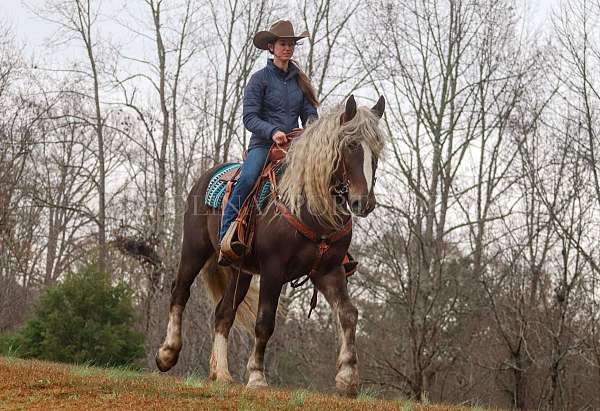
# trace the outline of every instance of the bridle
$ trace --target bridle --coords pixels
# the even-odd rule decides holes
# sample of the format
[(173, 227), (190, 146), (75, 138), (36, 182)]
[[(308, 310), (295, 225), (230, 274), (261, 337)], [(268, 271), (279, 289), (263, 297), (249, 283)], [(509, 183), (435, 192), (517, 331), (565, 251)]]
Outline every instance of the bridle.
[(341, 196), (346, 196), (349, 192), (349, 180), (345, 163), (344, 158), (340, 159), (342, 166), (342, 174), (341, 178), (336, 175), (335, 177), (337, 181), (331, 187), (330, 191), (333, 195), (343, 197)]
[[(342, 197), (343, 196), (347, 196), (349, 192), (349, 179), (346, 167), (346, 164), (343, 158), (340, 160), (342, 164), (342, 173), (341, 177), (337, 177), (337, 172), (335, 176), (336, 180), (330, 190), (331, 194)], [(373, 172), (373, 182), (372, 187), (374, 187), (377, 180), (377, 176)]]

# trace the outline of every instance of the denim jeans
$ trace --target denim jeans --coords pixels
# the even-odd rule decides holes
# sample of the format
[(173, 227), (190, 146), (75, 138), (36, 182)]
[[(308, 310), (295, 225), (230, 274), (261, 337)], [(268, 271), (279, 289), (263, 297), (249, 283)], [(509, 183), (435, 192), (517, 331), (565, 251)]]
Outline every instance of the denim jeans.
[(239, 210), (254, 185), (262, 170), (268, 155), (270, 147), (256, 146), (249, 149), (245, 160), (242, 165), (238, 181), (235, 184), (227, 204), (223, 212), (223, 219), (219, 237), (219, 241), (223, 238), (227, 230), (231, 223), (238, 215)]

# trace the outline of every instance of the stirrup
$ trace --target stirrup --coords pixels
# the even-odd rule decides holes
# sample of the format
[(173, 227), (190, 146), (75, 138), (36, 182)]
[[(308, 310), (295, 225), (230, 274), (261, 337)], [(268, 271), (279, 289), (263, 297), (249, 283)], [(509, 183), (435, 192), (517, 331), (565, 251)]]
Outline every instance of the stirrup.
[(221, 249), (218, 256), (217, 263), (218, 265), (226, 267), (226, 266), (230, 266), (232, 263), (225, 255), (222, 251)]
[(247, 249), (246, 245), (241, 242), (236, 238), (238, 221), (233, 221), (229, 227), (221, 242), (221, 246), (218, 261), (219, 265), (227, 266), (237, 262), (245, 255)]

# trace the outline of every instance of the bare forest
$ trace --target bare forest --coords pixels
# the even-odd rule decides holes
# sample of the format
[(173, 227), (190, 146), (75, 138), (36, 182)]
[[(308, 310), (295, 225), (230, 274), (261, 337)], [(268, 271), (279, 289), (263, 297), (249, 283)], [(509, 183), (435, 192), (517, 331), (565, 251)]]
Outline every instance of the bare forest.
[[(239, 161), (250, 137), (242, 123), (243, 90), (252, 73), (265, 65), (268, 55), (252, 46), (252, 35), (284, 17), (312, 35), (297, 47), (297, 60), (312, 80), (326, 111), (353, 93), (361, 105), (372, 105), (381, 93), (388, 103), (383, 123), (389, 137), (376, 182), (377, 208), (367, 219), (357, 219), (351, 250), (361, 265), (348, 282), (359, 316), (357, 343), (361, 384), (388, 398), (520, 409), (600, 409), (600, 10), (600, 0), (562, 1), (541, 22), (532, 17), (523, 0), (291, 0), (283, 3), (270, 0), (133, 0), (126, 2), (91, 0), (53, 0), (30, 5), (30, 12), (56, 29), (47, 46), (63, 58), (47, 59), (29, 56), (9, 19), (0, 18), (0, 334), (20, 327), (42, 290), (61, 281), (65, 274), (91, 262), (131, 285), (146, 341), (147, 368), (155, 371), (154, 356), (166, 330), (171, 284), (177, 269), (186, 195), (198, 175), (220, 161)], [(307, 319), (312, 287), (287, 288), (281, 302), (285, 309), (267, 350), (266, 369), (272, 386), (334, 390), (336, 326), (324, 298)], [(184, 345), (178, 365), (170, 373), (207, 375), (213, 332), (213, 305), (199, 282), (194, 284), (183, 323)], [(230, 367), (235, 378), (242, 381), (252, 337), (235, 328), (231, 335)]]

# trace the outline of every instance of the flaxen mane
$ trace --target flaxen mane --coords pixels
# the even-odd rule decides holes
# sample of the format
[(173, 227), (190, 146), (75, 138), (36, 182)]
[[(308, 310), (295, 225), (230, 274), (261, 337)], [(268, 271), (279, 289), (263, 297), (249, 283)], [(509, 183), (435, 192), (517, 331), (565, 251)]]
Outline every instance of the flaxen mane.
[(331, 194), (332, 176), (338, 165), (344, 146), (351, 141), (366, 142), (374, 156), (378, 157), (383, 149), (384, 135), (378, 126), (379, 118), (369, 108), (359, 107), (355, 116), (352, 120), (340, 125), (340, 116), (345, 107), (338, 105), (306, 128), (301, 138), (292, 142), (286, 157), (286, 169), (280, 184), (280, 194), (283, 201), (294, 215), (299, 217), (302, 205), (306, 203), (309, 212), (320, 221), (335, 227), (340, 225), (335, 199)]

